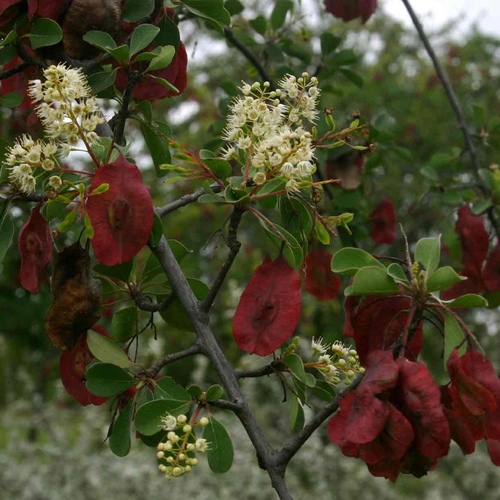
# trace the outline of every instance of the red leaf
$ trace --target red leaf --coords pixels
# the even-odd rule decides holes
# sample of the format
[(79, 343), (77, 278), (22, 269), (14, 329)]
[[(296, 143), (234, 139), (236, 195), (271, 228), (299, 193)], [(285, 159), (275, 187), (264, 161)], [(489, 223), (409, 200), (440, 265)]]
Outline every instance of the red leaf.
[(462, 250), (462, 262), (465, 268), (469, 269), (474, 268), (476, 271), (476, 275), (480, 275), (482, 264), (487, 255), (489, 247), (489, 236), (484, 227), (482, 216), (474, 216), (471, 211), (468, 205), (463, 205), (458, 212), (458, 218), (455, 227), (457, 233), (460, 239)]
[(41, 18), (49, 18), (57, 21), (60, 16), (66, 11), (69, 5), (71, 0), (28, 0), (28, 17), (31, 22), (35, 16)]
[(396, 211), (393, 203), (389, 198), (384, 198), (371, 213), (369, 217), (370, 218), (371, 226), (370, 236), (376, 244), (392, 244), (396, 239)]
[(326, 301), (335, 299), (339, 292), (341, 284), (341, 278), (332, 272), (330, 264), (333, 255), (325, 250), (317, 249), (312, 251), (306, 256), (304, 269), (305, 275), (305, 287), (308, 292), (315, 296), (318, 301)]
[[(369, 352), (380, 349), (389, 349), (394, 342), (399, 338), (405, 327), (411, 299), (397, 296), (385, 297), (372, 296), (364, 299), (356, 297), (348, 297), (345, 303), (346, 314), (343, 335), (354, 338), (361, 364), (366, 365)], [(406, 347), (406, 354), (411, 359), (416, 359), (422, 347), (422, 328), (421, 323)]]
[[(2, 80), (0, 88), (0, 96), (13, 92), (20, 92), (24, 96), (21, 104), (17, 109), (25, 109), (32, 108), (31, 100), (27, 93), (28, 84), (28, 80), (36, 77), (36, 69), (30, 66), (23, 71)], [(23, 63), (22, 59), (15, 55), (12, 60), (6, 63), (3, 67), (4, 70), (13, 68)], [(30, 55), (34, 55), (30, 48), (25, 48)]]
[(355, 396), (350, 413), (343, 431), (343, 438), (348, 441), (358, 444), (368, 443), (374, 440), (383, 430), (390, 413), (390, 409), (388, 404), (375, 397), (368, 386), (360, 387), (355, 392)]
[[(0, 14), (1, 16), (4, 12), (6, 10), (10, 7), (16, 4), (21, 2), (21, 0), (0, 0)], [(1, 22), (0, 22), (1, 25), (3, 23)]]
[(497, 244), (496, 248), (491, 251), (482, 272), (483, 281), (486, 289), (491, 292), (495, 292), (500, 291), (500, 244)]
[(487, 439), (486, 441), (489, 455), (490, 455), (491, 460), (494, 465), (500, 466), (500, 440), (492, 439)]
[[(87, 346), (87, 333), (79, 337), (73, 349), (61, 353), (59, 364), (59, 368), (62, 382), (67, 392), (83, 406), (90, 404), (96, 405), (100, 405), (107, 401), (107, 398), (98, 397), (90, 393), (86, 386), (86, 379), (85, 375), (87, 366), (94, 358)], [(98, 333), (103, 334), (103, 330), (95, 328)]]
[[(143, 183), (139, 169), (134, 165), (126, 161), (121, 155), (117, 160), (98, 169), (92, 180), (89, 190), (87, 205), (87, 213), (90, 218), (94, 232), (92, 240), (95, 256), (99, 262), (108, 266), (113, 266), (130, 260), (146, 245), (154, 223), (154, 211), (149, 190)], [(101, 194), (91, 195), (92, 190), (104, 183), (109, 183), (109, 189)]]
[(422, 457), (435, 458), (446, 456), (449, 450), (450, 438), (450, 431), (448, 422), (444, 414), (440, 398), (440, 391), (433, 379), (426, 365), (421, 362), (413, 362), (403, 359), (398, 361), (400, 368), (399, 396), (401, 400), (401, 411), (412, 424), (415, 434), (415, 448)]
[[(472, 417), (479, 417), (479, 421), (469, 418), (471, 428), (477, 439), (484, 437), (491, 439), (500, 439), (500, 380), (488, 359), (477, 351), (471, 349), (459, 359), (457, 350), (454, 350), (447, 364), (451, 379), (450, 394), (458, 412), (462, 414), (468, 414)], [(478, 431), (478, 426), (483, 427), (483, 432)]]
[[(165, 68), (147, 73), (140, 79), (134, 87), (133, 93), (133, 97), (138, 100), (147, 100), (152, 101), (180, 95), (186, 89), (187, 83), (187, 65), (188, 61), (187, 54), (184, 44), (180, 42), (179, 46), (170, 65)], [(120, 91), (123, 91), (128, 81), (128, 77), (125, 70), (119, 68), (115, 84)], [(166, 80), (178, 89), (179, 92), (174, 92), (153, 79), (152, 76), (158, 77)], [(139, 66), (144, 66), (144, 63), (140, 63), (132, 67)], [(152, 46), (145, 50), (151, 50), (155, 47)], [(147, 66), (141, 69), (145, 70)]]
[(34, 294), (38, 294), (41, 274), (52, 258), (52, 240), (50, 226), (40, 213), (41, 204), (37, 204), (32, 210), (29, 218), (20, 230), (18, 242), (21, 258), (20, 283), (27, 290)]
[(367, 21), (375, 11), (377, 7), (377, 0), (324, 0), (326, 11), (331, 13), (333, 15), (342, 19), (347, 22), (357, 17), (361, 17), (363, 24)]
[(394, 361), (394, 357), (392, 351), (375, 350), (369, 354), (366, 365), (366, 372), (360, 386), (368, 386), (375, 395), (378, 395), (395, 387), (398, 380), (399, 368), (398, 364)]
[(283, 257), (279, 257), (273, 262), (267, 255), (263, 263), (255, 271), (240, 299), (233, 321), (233, 334), (238, 345), (242, 350), (262, 356), (268, 355), (281, 346), (293, 333), (299, 321), (301, 310), (300, 277), (294, 270), (290, 268)]

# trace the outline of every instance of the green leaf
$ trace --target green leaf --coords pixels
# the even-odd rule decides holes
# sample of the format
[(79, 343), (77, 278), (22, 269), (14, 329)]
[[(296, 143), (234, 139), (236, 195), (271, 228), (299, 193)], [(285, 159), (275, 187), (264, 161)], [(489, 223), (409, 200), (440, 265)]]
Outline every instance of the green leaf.
[(331, 266), (332, 271), (341, 274), (355, 275), (359, 270), (365, 267), (377, 267), (386, 273), (385, 266), (371, 255), (363, 250), (356, 248), (349, 248), (343, 248), (335, 253), (332, 259)]
[(22, 102), (24, 98), (24, 95), (20, 92), (10, 92), (0, 97), (0, 106), (3, 106), (9, 108), (15, 108), (19, 106)]
[(118, 417), (113, 424), (111, 434), (109, 437), (109, 445), (112, 452), (119, 457), (127, 456), (131, 447), (131, 439), (130, 435), (131, 427), (131, 422), (134, 404), (134, 399), (131, 399), (120, 413)]
[(86, 384), (88, 391), (97, 396), (104, 397), (110, 397), (122, 393), (130, 387), (136, 384), (137, 380), (121, 368), (113, 364), (103, 363), (97, 363), (88, 368), (86, 374)]
[(203, 438), (207, 440), (208, 448), (206, 451), (208, 462), (211, 470), (216, 473), (225, 473), (230, 469), (233, 461), (234, 453), (231, 439), (227, 431), (223, 425), (212, 416), (210, 416), (209, 423), (204, 429)]
[(272, 27), (275, 31), (281, 28), (285, 22), (286, 16), (289, 11), (293, 9), (293, 2), (289, 0), (276, 0), (275, 6), (271, 14), (270, 21)]
[(18, 39), (17, 32), (12, 30), (0, 41), (0, 47), (2, 47), (15, 43)]
[(472, 204), (471, 209), (472, 213), (477, 216), (484, 214), (487, 210), (493, 206), (493, 201), (490, 199), (480, 199), (482, 200), (478, 200)]
[(121, 368), (127, 368), (135, 365), (135, 363), (130, 360), (127, 355), (117, 344), (107, 337), (91, 330), (87, 331), (87, 345), (94, 356), (100, 361), (118, 366)]
[(321, 50), (323, 57), (329, 57), (337, 48), (341, 44), (342, 38), (327, 32), (321, 34), (320, 39), (321, 46)]
[(125, 62), (129, 60), (130, 55), (129, 46), (125, 44), (123, 44), (116, 48), (112, 49), (108, 49), (107, 51), (109, 55), (119, 62)]
[(140, 127), (147, 146), (150, 152), (155, 168), (157, 176), (162, 177), (168, 174), (168, 171), (161, 168), (161, 164), (169, 164), (172, 160), (169, 148), (169, 144), (167, 139), (159, 135), (157, 131), (149, 125), (143, 122)]
[(0, 222), (0, 263), (2, 262), (12, 242), (14, 234), (14, 225), (12, 220), (6, 209), (5, 215)]
[(303, 238), (303, 235), (308, 235), (313, 228), (313, 220), (309, 210), (300, 199), (290, 198), (284, 196), (280, 198), (280, 213), (283, 226), (285, 226), (290, 233), (300, 240)]
[(219, 195), (208, 193), (202, 195), (197, 199), (198, 203), (224, 203), (224, 204), (228, 203), (224, 196), (223, 195)]
[(66, 232), (73, 224), (75, 221), (78, 214), (78, 210), (75, 209), (68, 212), (63, 221), (59, 224), (58, 229), (59, 232), (62, 233)]
[(175, 416), (186, 413), (189, 409), (191, 403), (182, 402), (172, 399), (158, 399), (144, 404), (137, 409), (135, 420), (135, 426), (138, 432), (146, 436), (153, 436), (162, 430), (162, 426), (161, 419), (168, 414)]
[(427, 288), (428, 292), (432, 292), (437, 291), (444, 290), (449, 288), (455, 284), (468, 278), (460, 276), (454, 271), (454, 269), (448, 266), (444, 266), (446, 267), (439, 268), (433, 273), (428, 277), (427, 284)]
[(221, 31), (223, 31), (223, 26), (229, 26), (231, 23), (231, 16), (224, 6), (224, 0), (182, 0), (182, 3), (194, 14), (201, 17), (214, 21)]
[(99, 274), (115, 279), (117, 279), (123, 282), (127, 283), (133, 266), (133, 261), (129, 261), (124, 263), (113, 266), (106, 266), (102, 264), (98, 264), (94, 267), (94, 271)]
[(150, 24), (141, 24), (136, 27), (131, 36), (130, 43), (130, 57), (136, 54), (150, 45), (161, 29), (157, 27)]
[(170, 65), (175, 54), (175, 48), (171, 45), (161, 47), (160, 53), (152, 59), (147, 69), (148, 72), (162, 69), (167, 67)]
[(299, 432), (303, 427), (305, 422), (305, 418), (304, 411), (302, 404), (295, 394), (290, 394), (289, 399), (290, 397), (290, 411), (289, 415), (291, 428), (291, 432), (295, 433)]
[(116, 68), (111, 71), (106, 71), (98, 72), (88, 76), (88, 80), (90, 85), (92, 89), (92, 94), (98, 94), (103, 91), (111, 87), (115, 83), (118, 69)]
[(473, 294), (466, 294), (449, 301), (442, 301), (449, 308), (465, 308), (484, 307), (488, 307), (488, 301), (483, 297), (479, 295)]
[(364, 267), (357, 272), (353, 280), (352, 285), (347, 288), (345, 292), (346, 295), (366, 295), (389, 294), (396, 293), (400, 291), (392, 277), (388, 276), (386, 268), (374, 267)]
[(94, 236), (94, 231), (93, 227), (92, 222), (88, 214), (88, 213), (85, 212), (83, 220), (84, 222), (85, 233), (88, 239), (92, 239)]
[(320, 242), (324, 245), (329, 245), (331, 240), (330, 234), (329, 233), (319, 218), (316, 218), (314, 226), (316, 236)]
[(195, 385), (190, 385), (187, 389), (187, 390), (192, 397), (198, 399), (202, 394), (203, 393), (203, 389), (199, 386), (194, 384)]
[(212, 385), (207, 389), (206, 393), (206, 397), (207, 401), (214, 401), (218, 399), (221, 399), (224, 393), (224, 389), (219, 385)]
[(191, 396), (189, 392), (183, 387), (179, 384), (174, 381), (171, 377), (164, 377), (154, 382), (155, 387), (154, 392), (155, 399), (169, 399), (175, 401), (179, 403), (186, 404), (191, 402)]
[(58, 23), (50, 19), (42, 18), (34, 21), (31, 32), (29, 36), (32, 50), (35, 50), (42, 47), (51, 46), (59, 43), (62, 39), (62, 30), (58, 24)]
[(166, 88), (170, 90), (175, 93), (179, 93), (179, 89), (178, 89), (168, 81), (162, 78), (156, 76), (152, 74), (149, 74), (149, 77)]
[(304, 383), (306, 382), (306, 375), (302, 359), (298, 355), (294, 354), (290, 354), (284, 359), (284, 363), (290, 368), (292, 375)]
[(421, 238), (416, 244), (414, 255), (415, 260), (423, 265), (427, 272), (427, 276), (429, 276), (437, 269), (440, 258), (441, 237), (439, 236), (435, 238)]
[(458, 345), (462, 343), (459, 352), (461, 355), (465, 353), (466, 348), (466, 344), (464, 341), (464, 333), (458, 322), (452, 315), (445, 311), (441, 311), (444, 317), (444, 363), (446, 369), (446, 364), (452, 352)]
[(303, 262), (303, 252), (301, 246), (293, 235), (277, 224), (270, 225), (261, 219), (259, 217), (259, 221), (262, 226), (267, 232), (266, 233), (279, 250), (281, 250), (283, 242), (285, 243), (283, 250), (283, 255), (292, 268), (296, 268)]
[(210, 169), (219, 179), (224, 180), (232, 174), (232, 168), (229, 162), (221, 159), (207, 159), (203, 161)]
[(397, 283), (400, 283), (409, 284), (408, 278), (407, 277), (401, 265), (400, 265), (396, 263), (391, 263), (387, 268), (387, 274), (393, 278)]
[(134, 307), (127, 307), (116, 312), (113, 316), (111, 326), (111, 333), (116, 340), (120, 342), (125, 342), (136, 334), (137, 314), (137, 309)]
[(122, 19), (126, 22), (130, 23), (140, 21), (148, 16), (153, 13), (155, 1), (153, 0), (128, 0), (125, 4), (122, 9)]
[(90, 30), (83, 36), (83, 40), (92, 45), (97, 47), (102, 50), (107, 52), (113, 49), (116, 49), (117, 45), (113, 38), (106, 32), (97, 30)]
[(323, 380), (316, 379), (316, 385), (311, 389), (314, 394), (321, 399), (329, 403), (336, 395), (334, 388), (329, 384)]

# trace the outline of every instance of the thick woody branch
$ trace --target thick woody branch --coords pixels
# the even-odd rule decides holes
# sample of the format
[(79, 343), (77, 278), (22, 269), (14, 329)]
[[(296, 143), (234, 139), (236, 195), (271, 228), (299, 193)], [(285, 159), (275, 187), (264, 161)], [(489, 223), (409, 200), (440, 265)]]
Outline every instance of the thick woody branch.
[(232, 366), (224, 355), (208, 323), (208, 316), (202, 309), (165, 238), (162, 237), (154, 252), (163, 268), (173, 289), (187, 313), (195, 330), (197, 337), (197, 342), (203, 353), (209, 357), (217, 372), (221, 383), (228, 397), (230, 402), (241, 407), (237, 415), (257, 452), (259, 463), (268, 473), (272, 483), (280, 498), (288, 500), (292, 498), (284, 479), (284, 469), (276, 466), (273, 451), (256, 420), (240, 388)]
[[(447, 75), (436, 54), (409, 0), (401, 0), (406, 8), (422, 42), (432, 62), (436, 72), (441, 82), (458, 122), (458, 126), (462, 132), (467, 150), (468, 150), (478, 186), (484, 196), (488, 197), (490, 194), (480, 175), (481, 164), (465, 114), (454, 90)], [(492, 207), (487, 214), (498, 238), (500, 238), (500, 226)]]
[(2, 80), (10, 77), (23, 71), (30, 66), (30, 64), (26, 62), (24, 62), (14, 67), (1, 71), (0, 72), (0, 80)]
[(122, 102), (120, 110), (118, 114), (114, 128), (114, 139), (116, 143), (122, 145), (124, 140), (124, 132), (126, 121), (129, 115), (129, 107), (135, 85), (141, 76), (139, 72), (129, 69), (128, 74), (128, 81), (124, 90)]
[(238, 379), (249, 378), (256, 378), (270, 375), (276, 373), (276, 369), (271, 363), (270, 365), (266, 365), (257, 369), (240, 371), (235, 372)]

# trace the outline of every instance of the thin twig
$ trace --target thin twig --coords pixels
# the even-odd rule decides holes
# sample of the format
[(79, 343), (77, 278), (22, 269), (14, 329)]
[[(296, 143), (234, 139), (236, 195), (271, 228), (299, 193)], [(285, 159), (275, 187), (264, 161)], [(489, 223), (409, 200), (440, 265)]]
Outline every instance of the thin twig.
[(161, 218), (170, 213), (176, 210), (189, 204), (197, 201), (199, 197), (205, 193), (204, 188), (200, 188), (190, 194), (185, 195), (178, 199), (172, 202), (161, 207), (157, 207), (155, 210), (156, 214)]
[[(409, 14), (421, 40), (432, 62), (436, 72), (441, 81), (444, 89), (458, 122), (458, 126), (461, 130), (465, 141), (466, 147), (469, 152), (475, 176), (477, 180), (478, 186), (485, 198), (490, 196), (489, 190), (483, 182), (480, 174), (481, 164), (474, 144), (472, 135), (466, 119), (465, 114), (448, 77), (435, 52), (426, 34), (422, 25), (412, 7), (409, 0), (402, 0)], [(500, 226), (494, 212), (494, 208), (490, 208), (487, 212), (488, 216), (498, 238), (500, 238)]]
[(235, 35), (233, 31), (230, 28), (226, 27), (224, 29), (224, 34), (227, 40), (231, 42), (245, 57), (255, 68), (261, 77), (263, 81), (267, 81), (271, 84), (271, 88), (275, 88), (275, 85), (267, 72), (258, 59)]
[(145, 373), (148, 378), (155, 378), (162, 368), (169, 364), (182, 359), (198, 354), (203, 354), (202, 350), (198, 344), (195, 344), (181, 351), (175, 353), (169, 354), (158, 360), (149, 368), (147, 369)]
[(343, 398), (345, 394), (355, 389), (360, 383), (364, 375), (360, 374), (349, 386), (339, 391), (337, 396), (321, 410), (305, 425), (301, 431), (286, 443), (283, 447), (275, 456), (276, 464), (282, 468), (286, 468), (289, 462), (301, 447), (306, 442), (319, 426), (337, 410), (339, 406), (339, 401)]
[(219, 399), (218, 400), (210, 401), (209, 404), (217, 407), (223, 409), (229, 410), (236, 414), (240, 413), (242, 408), (241, 409), (241, 405), (225, 400)]
[(134, 297), (136, 305), (143, 311), (152, 312), (157, 312), (165, 310), (172, 304), (176, 297), (174, 293), (170, 293), (163, 301), (159, 302), (152, 302), (148, 296), (141, 294), (139, 294)]
[(263, 366), (257, 369), (249, 370), (237, 371), (235, 374), (238, 379), (249, 378), (256, 378), (270, 375), (276, 373), (276, 368), (271, 364)]
[(229, 248), (229, 253), (207, 295), (201, 304), (201, 309), (207, 313), (210, 309), (233, 263), (241, 247), (241, 243), (237, 239), (237, 230), (245, 210), (236, 205), (231, 215), (228, 229), (227, 244)]
[(12, 68), (6, 69), (7, 70), (0, 71), (0, 80), (2, 80), (10, 77), (23, 71), (31, 65), (27, 62), (23, 62), (18, 65)]
[(140, 73), (137, 71), (128, 69), (128, 81), (124, 90), (122, 104), (115, 123), (114, 130), (114, 139), (116, 144), (122, 145), (124, 138), (124, 132), (126, 121), (129, 115), (129, 107), (135, 85), (141, 77)]

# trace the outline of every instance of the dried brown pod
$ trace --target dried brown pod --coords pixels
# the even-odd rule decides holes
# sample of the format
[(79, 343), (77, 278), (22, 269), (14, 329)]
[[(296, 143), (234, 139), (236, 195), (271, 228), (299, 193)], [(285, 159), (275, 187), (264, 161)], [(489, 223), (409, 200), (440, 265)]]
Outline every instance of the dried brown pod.
[(63, 37), (63, 44), (66, 55), (73, 59), (82, 60), (94, 59), (99, 53), (98, 49), (84, 41), (83, 37), (88, 31), (97, 30), (106, 32), (113, 36), (117, 33), (120, 25), (121, 9), (121, 4), (120, 0), (73, 0), (68, 10), (65, 15), (62, 23)]
[(101, 286), (99, 280), (95, 278), (91, 272), (88, 251), (80, 246), (78, 241), (58, 254), (52, 278), (52, 290), (54, 298), (45, 321), (45, 330), (54, 347), (64, 350), (71, 349), (75, 344), (76, 340), (100, 319), (95, 313), (100, 305)]

